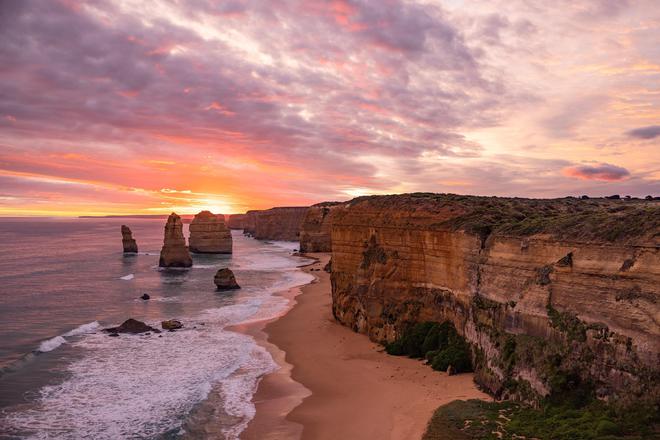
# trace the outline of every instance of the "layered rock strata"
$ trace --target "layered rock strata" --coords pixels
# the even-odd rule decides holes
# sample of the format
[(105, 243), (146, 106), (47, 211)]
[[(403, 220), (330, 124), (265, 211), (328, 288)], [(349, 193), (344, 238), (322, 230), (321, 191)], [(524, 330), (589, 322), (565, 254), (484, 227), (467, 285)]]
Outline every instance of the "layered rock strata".
[(256, 233), (257, 216), (260, 211), (256, 210), (251, 210), (244, 213), (243, 226), (243, 233), (246, 235), (252, 236)]
[(244, 229), (244, 226), (246, 214), (233, 214), (228, 216), (227, 226), (231, 229)]
[(300, 235), (300, 252), (329, 252), (332, 250), (331, 243), (331, 235), (333, 222), (338, 212), (342, 210), (345, 205), (339, 202), (324, 202), (312, 206), (307, 210), (301, 226)]
[(200, 211), (193, 219), (190, 225), (189, 250), (195, 253), (227, 254), (232, 253), (232, 242), (231, 231), (227, 228), (223, 215), (218, 215), (214, 214), (209, 211)]
[(391, 341), (416, 322), (450, 320), (471, 345), (476, 381), (496, 396), (536, 401), (547, 395), (581, 385), (591, 385), (599, 397), (625, 402), (642, 399), (658, 402), (660, 392), (660, 203), (648, 202), (564, 199), (552, 200), (507, 199), (426, 194), (358, 198), (348, 203), (334, 218), (332, 230), (332, 288), (333, 312), (337, 320), (378, 342)]
[(138, 247), (136, 241), (132, 236), (132, 232), (130, 228), (126, 225), (122, 225), (121, 228), (122, 239), (123, 251), (125, 253), (138, 253)]
[(266, 210), (253, 210), (246, 212), (243, 221), (243, 230), (244, 234), (249, 235), (257, 239), (268, 240), (299, 241), (301, 226), (305, 217), (308, 207), (276, 207)]
[(180, 217), (173, 212), (168, 218), (167, 222), (164, 229), (164, 243), (160, 255), (159, 266), (167, 268), (183, 268), (192, 266), (192, 259), (184, 238), (183, 231), (183, 224)]

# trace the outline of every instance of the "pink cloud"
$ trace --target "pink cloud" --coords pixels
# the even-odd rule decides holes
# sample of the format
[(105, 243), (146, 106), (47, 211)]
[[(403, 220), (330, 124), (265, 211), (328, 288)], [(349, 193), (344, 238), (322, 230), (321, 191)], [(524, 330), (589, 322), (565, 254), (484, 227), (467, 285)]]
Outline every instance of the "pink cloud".
[(564, 168), (562, 172), (565, 176), (586, 180), (615, 181), (625, 180), (630, 176), (630, 172), (625, 168), (605, 163), (602, 163), (594, 165), (578, 165)]

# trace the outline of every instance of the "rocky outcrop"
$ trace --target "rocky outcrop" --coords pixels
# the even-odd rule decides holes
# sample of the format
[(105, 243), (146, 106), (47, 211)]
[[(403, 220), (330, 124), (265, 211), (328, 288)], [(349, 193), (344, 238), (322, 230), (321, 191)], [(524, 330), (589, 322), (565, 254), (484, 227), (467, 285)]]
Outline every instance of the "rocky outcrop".
[(243, 228), (244, 234), (249, 235), (257, 239), (268, 240), (298, 241), (299, 239), (301, 226), (307, 211), (309, 207), (277, 207), (266, 210), (253, 210), (246, 212), (243, 221)]
[(209, 211), (200, 211), (193, 219), (190, 225), (189, 250), (195, 253), (225, 254), (232, 253), (232, 240), (231, 233), (225, 224), (224, 216), (214, 214)]
[(228, 217), (227, 226), (231, 229), (244, 229), (244, 225), (246, 214), (232, 214)]
[(124, 322), (118, 327), (107, 328), (103, 331), (113, 334), (123, 333), (138, 334), (148, 332), (160, 333), (160, 330), (154, 328), (148, 325), (143, 322), (130, 318)]
[(243, 224), (243, 233), (246, 235), (253, 236), (256, 231), (257, 220), (257, 216), (260, 211), (256, 210), (251, 210), (244, 213)]
[(331, 245), (331, 235), (333, 222), (338, 213), (343, 209), (345, 205), (339, 202), (324, 202), (312, 206), (307, 210), (301, 226), (300, 235), (300, 252), (329, 252), (332, 250)]
[(178, 320), (173, 319), (169, 320), (166, 320), (161, 322), (161, 326), (163, 330), (167, 330), (172, 331), (183, 328), (183, 324)]
[(171, 268), (184, 268), (192, 266), (192, 259), (190, 253), (186, 244), (182, 229), (183, 225), (180, 217), (173, 212), (168, 218), (167, 222), (164, 229), (164, 244), (161, 250), (159, 264), (160, 267)]
[(235, 276), (231, 270), (227, 268), (223, 268), (218, 270), (214, 278), (214, 282), (218, 290), (225, 290), (240, 289), (240, 287), (236, 281)]
[(582, 383), (591, 385), (600, 397), (621, 401), (660, 398), (660, 203), (648, 202), (565, 199), (553, 200), (507, 199), (425, 194), (358, 198), (348, 203), (332, 222), (332, 288), (333, 312), (337, 320), (376, 341), (393, 341), (415, 322), (450, 320), (471, 345), (476, 381), (495, 395), (531, 401)]
[(132, 236), (132, 232), (130, 228), (126, 225), (122, 225), (121, 228), (123, 251), (125, 253), (138, 253), (138, 247), (136, 241)]

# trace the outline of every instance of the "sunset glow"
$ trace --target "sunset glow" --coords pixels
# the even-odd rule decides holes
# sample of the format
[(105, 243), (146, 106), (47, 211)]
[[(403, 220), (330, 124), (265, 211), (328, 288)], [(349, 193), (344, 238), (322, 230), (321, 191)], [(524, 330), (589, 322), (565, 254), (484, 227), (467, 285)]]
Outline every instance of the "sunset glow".
[(0, 5), (0, 216), (194, 213), (204, 209), (225, 213), (332, 200), (346, 200), (359, 195), (420, 191), (509, 196), (558, 197), (569, 195), (660, 195), (660, 9), (656, 0), (624, 1), (552, 2), (456, 0), (316, 1), (97, 1), (1, 1)]

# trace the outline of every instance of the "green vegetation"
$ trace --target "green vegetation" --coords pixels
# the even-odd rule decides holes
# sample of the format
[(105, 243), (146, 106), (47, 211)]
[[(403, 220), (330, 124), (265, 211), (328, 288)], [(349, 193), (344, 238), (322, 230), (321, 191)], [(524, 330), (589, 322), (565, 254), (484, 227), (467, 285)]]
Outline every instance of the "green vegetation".
[(413, 358), (425, 358), (434, 370), (446, 371), (450, 365), (454, 373), (472, 371), (470, 347), (463, 337), (458, 334), (453, 324), (449, 320), (442, 323), (428, 322), (416, 324), (404, 333), (402, 337), (391, 343), (386, 345), (386, 352), (392, 355), (406, 355)]
[(484, 241), (489, 235), (528, 236), (540, 233), (550, 234), (560, 239), (608, 242), (623, 241), (631, 239), (651, 239), (660, 235), (660, 202), (635, 199), (625, 200), (563, 198), (559, 199), (533, 199), (469, 196), (450, 194), (414, 193), (400, 195), (359, 197), (351, 201), (352, 206), (363, 202), (385, 210), (413, 209), (418, 219), (424, 219), (423, 211), (432, 215), (436, 213), (447, 219), (429, 226), (465, 231), (478, 236)]
[(603, 440), (626, 439), (632, 440), (658, 438), (658, 413), (656, 409), (646, 407), (629, 409), (624, 413), (617, 413), (612, 407), (594, 399), (580, 405), (570, 400), (563, 404), (548, 402), (539, 409), (535, 409), (511, 402), (485, 402), (477, 400), (456, 401), (438, 408), (428, 425), (423, 440), (519, 439), (523, 438), (547, 440)]

